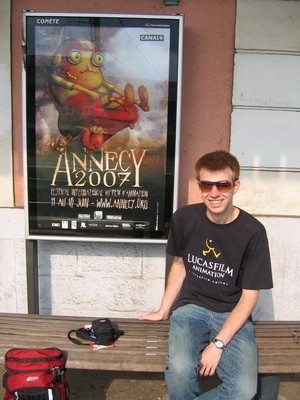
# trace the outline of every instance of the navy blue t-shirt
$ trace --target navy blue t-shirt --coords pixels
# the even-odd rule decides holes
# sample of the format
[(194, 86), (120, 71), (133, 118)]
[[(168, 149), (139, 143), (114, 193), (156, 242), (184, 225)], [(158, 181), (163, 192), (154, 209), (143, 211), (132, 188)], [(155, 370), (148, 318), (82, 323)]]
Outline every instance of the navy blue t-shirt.
[(237, 218), (229, 224), (215, 224), (206, 217), (206, 206), (201, 203), (182, 207), (173, 214), (167, 246), (167, 254), (183, 258), (186, 271), (186, 276), (180, 293), (175, 303), (174, 308), (187, 304), (196, 304), (215, 312), (231, 312), (241, 297), (242, 289), (256, 290), (263, 289), (269, 289), (273, 287), (268, 240), (264, 226), (255, 218), (241, 209)]

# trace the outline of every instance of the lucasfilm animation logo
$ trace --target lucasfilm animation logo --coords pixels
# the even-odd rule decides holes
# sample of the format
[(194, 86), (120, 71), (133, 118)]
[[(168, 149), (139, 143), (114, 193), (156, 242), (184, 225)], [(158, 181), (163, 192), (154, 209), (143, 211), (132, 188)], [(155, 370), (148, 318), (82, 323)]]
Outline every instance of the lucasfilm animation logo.
[(140, 41), (143, 41), (160, 42), (164, 41), (164, 35), (147, 34), (144, 34), (140, 35)]

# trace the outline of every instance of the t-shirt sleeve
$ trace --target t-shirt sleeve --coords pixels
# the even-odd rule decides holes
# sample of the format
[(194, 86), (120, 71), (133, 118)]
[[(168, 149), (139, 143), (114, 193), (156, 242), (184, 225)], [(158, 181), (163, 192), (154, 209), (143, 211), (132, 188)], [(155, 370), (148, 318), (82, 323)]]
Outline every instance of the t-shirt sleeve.
[(252, 237), (248, 244), (246, 251), (245, 251), (241, 267), (238, 278), (238, 286), (244, 289), (254, 290), (269, 289), (273, 287), (270, 254), (268, 240), (265, 228), (261, 224), (261, 229), (254, 235)]

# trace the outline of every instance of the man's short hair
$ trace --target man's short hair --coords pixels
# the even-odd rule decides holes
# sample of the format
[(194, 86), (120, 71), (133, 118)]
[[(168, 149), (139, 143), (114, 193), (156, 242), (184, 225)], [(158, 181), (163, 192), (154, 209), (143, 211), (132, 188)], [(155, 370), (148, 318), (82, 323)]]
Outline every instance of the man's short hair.
[(229, 167), (233, 173), (233, 180), (235, 181), (239, 179), (240, 170), (240, 166), (237, 158), (230, 153), (226, 151), (222, 150), (218, 150), (213, 152), (208, 153), (199, 158), (195, 165), (195, 170), (196, 178), (199, 182), (200, 178), (200, 170), (205, 169), (209, 171), (217, 171), (225, 169)]

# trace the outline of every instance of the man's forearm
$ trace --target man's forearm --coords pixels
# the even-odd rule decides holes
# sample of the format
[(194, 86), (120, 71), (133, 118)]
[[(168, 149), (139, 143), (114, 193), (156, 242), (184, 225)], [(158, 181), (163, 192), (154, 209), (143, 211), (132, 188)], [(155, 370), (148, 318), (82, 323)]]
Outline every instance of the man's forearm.
[(222, 340), (226, 346), (234, 336), (249, 318), (254, 309), (259, 297), (259, 290), (243, 290), (242, 296), (240, 300), (230, 314), (217, 336), (218, 339)]
[(169, 314), (173, 304), (177, 297), (181, 289), (186, 273), (182, 258), (175, 257), (169, 274), (166, 290), (161, 304), (160, 310), (165, 314)]

